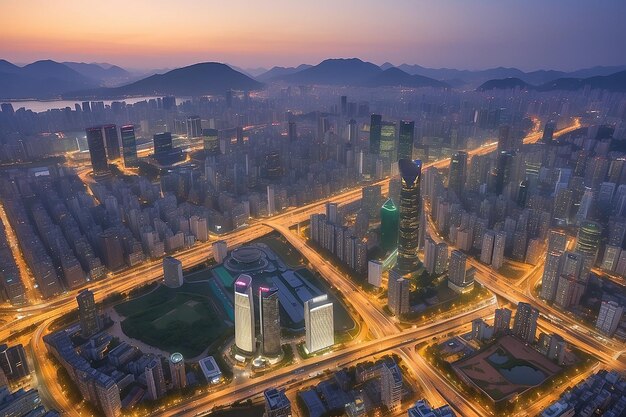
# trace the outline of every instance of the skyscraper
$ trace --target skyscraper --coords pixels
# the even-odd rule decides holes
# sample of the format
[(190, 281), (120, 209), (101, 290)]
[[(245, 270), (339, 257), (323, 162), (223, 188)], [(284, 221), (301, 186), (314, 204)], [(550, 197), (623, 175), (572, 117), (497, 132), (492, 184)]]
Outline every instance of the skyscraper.
[(497, 161), (496, 173), (495, 182), (495, 193), (498, 195), (502, 194), (504, 188), (511, 178), (511, 174), (513, 159), (513, 153), (504, 151), (498, 154)]
[(387, 306), (394, 315), (399, 316), (408, 313), (410, 309), (410, 303), (409, 299), (410, 293), (409, 281), (402, 276), (397, 270), (393, 269), (389, 271), (388, 284), (388, 297)]
[(200, 137), (202, 133), (201, 120), (199, 116), (196, 115), (187, 117), (186, 122), (187, 138), (190, 139)]
[(107, 157), (109, 161), (112, 161), (120, 158), (120, 143), (116, 124), (111, 124), (109, 125), (105, 125), (102, 127), (104, 134), (104, 141), (105, 139)]
[(614, 301), (610, 301), (602, 300), (601, 306), (596, 323), (596, 328), (607, 335), (612, 336), (618, 326), (623, 314), (623, 307)]
[(100, 331), (100, 322), (93, 292), (87, 289), (84, 289), (78, 293), (77, 298), (79, 320), (81, 329), (81, 333), (83, 337), (88, 338), (94, 335)]
[(381, 224), (380, 228), (381, 232), (381, 248), (386, 251), (397, 249), (399, 228), (399, 212), (391, 198), (389, 198), (383, 205), (380, 210)]
[(290, 142), (296, 142), (298, 137), (297, 132), (297, 126), (295, 122), (293, 121), (289, 121), (288, 124), (288, 138)]
[(380, 155), (381, 138), (382, 120), (382, 115), (372, 114), (370, 121), (369, 148), (370, 154), (376, 155)]
[(495, 309), (494, 326), (494, 334), (496, 335), (508, 332), (510, 330), (510, 326), (512, 311), (506, 308)]
[(165, 395), (166, 389), (162, 365), (160, 358), (154, 355), (151, 355), (150, 360), (146, 365), (144, 371), (145, 373), (147, 389), (149, 398), (154, 401)]
[(539, 315), (539, 310), (527, 303), (519, 302), (517, 308), (516, 314), (514, 320), (513, 333), (525, 342), (530, 343), (534, 342), (537, 328), (537, 322)]
[(153, 135), (153, 141), (154, 155), (156, 158), (165, 157), (169, 155), (173, 148), (172, 141), (172, 136), (170, 132), (165, 132), (161, 133)]
[(17, 381), (27, 376), (30, 372), (25, 351), (22, 345), (20, 344), (10, 347), (3, 343), (0, 347), (0, 367), (8, 379), (12, 381)]
[(602, 234), (602, 227), (599, 223), (591, 221), (583, 221), (578, 230), (577, 239), (575, 249), (575, 251), (585, 255), (583, 275), (584, 274), (588, 273), (591, 268), (595, 265), (599, 251)]
[(241, 274), (237, 279), (234, 286), (235, 322), (235, 344), (240, 350), (246, 353), (253, 353), (256, 349), (255, 320), (252, 287), (252, 278), (248, 275)]
[(278, 357), (281, 352), (281, 327), (280, 322), (278, 290), (276, 287), (268, 288), (262, 286), (259, 290), (259, 309), (261, 340), (260, 346), (262, 354), (269, 357)]
[(400, 199), (400, 204), (399, 217), (400, 223), (399, 227), (397, 269), (403, 274), (416, 272), (419, 262), (417, 254), (419, 234), (419, 227), (421, 203), (420, 194), (421, 161), (412, 161), (402, 158), (399, 162), (399, 166), (402, 184)]
[(117, 271), (125, 266), (124, 254), (122, 245), (122, 241), (116, 229), (110, 228), (99, 234), (100, 245), (104, 262), (107, 268), (112, 271)]
[(120, 128), (123, 152), (123, 159), (125, 167), (135, 167), (138, 165), (138, 161), (136, 139), (134, 125), (130, 124), (131, 125), (125, 125)]
[(384, 362), (381, 368), (381, 401), (386, 406), (390, 413), (395, 413), (399, 411), (401, 407), (402, 393), (402, 374), (396, 363), (392, 363)]
[(449, 264), (449, 271), (448, 286), (456, 292), (465, 292), (473, 288), (475, 270), (474, 272), (473, 266), (467, 269), (467, 256), (462, 252), (458, 250), (454, 250), (450, 255)]
[(358, 142), (358, 128), (356, 120), (352, 119), (348, 122), (348, 142), (351, 144), (356, 145)]
[(311, 353), (330, 347), (334, 344), (334, 327), (333, 304), (328, 298), (329, 297), (325, 294), (320, 296), (312, 298), (304, 303), (305, 333), (305, 343), (307, 351)]
[(547, 253), (546, 257), (542, 279), (542, 285), (540, 295), (544, 300), (552, 301), (555, 298), (557, 289), (558, 281), (560, 275), (559, 273), (561, 261), (561, 253), (553, 251)]
[(397, 142), (396, 133), (396, 127), (395, 123), (389, 122), (382, 122), (381, 128), (380, 141), (380, 157), (384, 160), (386, 164), (392, 163), (396, 156), (396, 140)]
[(203, 142), (203, 146), (206, 156), (215, 156), (220, 154), (220, 147), (218, 135), (218, 129), (202, 129)]
[(163, 258), (163, 267), (164, 281), (166, 286), (172, 288), (177, 288), (183, 285), (183, 277), (182, 262), (175, 258), (170, 256), (168, 256)]
[(449, 167), (449, 175), (448, 190), (453, 191), (460, 197), (464, 189), (467, 175), (467, 166), (468, 154), (463, 151), (458, 151), (451, 156)]
[(181, 389), (187, 387), (187, 379), (185, 369), (185, 364), (184, 359), (182, 354), (175, 352), (170, 356), (169, 360), (170, 372), (174, 389)]
[(106, 150), (102, 128), (99, 126), (97, 127), (91, 127), (86, 129), (87, 140), (93, 173), (96, 177), (108, 175), (110, 173), (108, 165)]
[(412, 153), (413, 155), (414, 139), (414, 121), (405, 121), (401, 120), (399, 126), (399, 134), (398, 155), (398, 159), (404, 159), (413, 160)]

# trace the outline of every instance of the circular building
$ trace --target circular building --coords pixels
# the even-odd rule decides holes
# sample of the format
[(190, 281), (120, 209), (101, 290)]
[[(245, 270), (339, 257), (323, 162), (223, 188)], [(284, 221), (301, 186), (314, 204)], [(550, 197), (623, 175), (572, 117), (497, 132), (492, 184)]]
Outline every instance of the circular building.
[(253, 246), (245, 246), (233, 250), (225, 261), (224, 266), (230, 271), (238, 274), (243, 273), (250, 273), (259, 272), (265, 269), (268, 265), (268, 261), (265, 252)]

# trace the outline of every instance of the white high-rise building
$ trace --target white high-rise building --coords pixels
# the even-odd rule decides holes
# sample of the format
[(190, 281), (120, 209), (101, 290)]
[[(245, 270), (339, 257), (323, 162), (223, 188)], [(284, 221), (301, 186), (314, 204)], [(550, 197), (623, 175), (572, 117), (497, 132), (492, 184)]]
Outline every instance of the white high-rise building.
[(177, 288), (183, 285), (183, 274), (182, 263), (177, 259), (169, 256), (164, 258), (163, 259), (163, 267), (164, 281), (166, 286), (172, 288)]
[(390, 364), (385, 362), (381, 368), (381, 401), (387, 408), (389, 412), (394, 413), (399, 411), (401, 407), (402, 389), (402, 374), (396, 363)]
[(217, 263), (223, 263), (228, 254), (228, 249), (227, 242), (222, 240), (220, 240), (213, 243), (212, 248), (214, 258)]
[(235, 343), (237, 347), (244, 352), (253, 354), (256, 349), (255, 319), (254, 310), (252, 288), (252, 277), (242, 274), (237, 279), (234, 286), (235, 322)]
[(333, 304), (329, 299), (327, 295), (321, 295), (305, 302), (304, 307), (305, 328), (306, 332), (305, 338), (306, 344), (306, 349), (311, 353), (330, 347), (334, 344), (334, 327)]
[(276, 209), (276, 194), (275, 185), (271, 184), (267, 186), (267, 193), (268, 211), (268, 215), (271, 216), (275, 214), (277, 210)]
[(623, 307), (614, 301), (602, 301), (600, 311), (596, 323), (596, 328), (606, 334), (612, 336), (619, 324), (623, 314)]
[(374, 260), (370, 260), (368, 263), (368, 283), (377, 287), (381, 287), (382, 279), (383, 265), (380, 261)]
[(410, 309), (410, 303), (409, 299), (410, 293), (409, 281), (402, 276), (397, 270), (393, 269), (389, 271), (388, 284), (388, 300), (387, 304), (391, 312), (395, 315), (400, 315), (408, 313)]
[(484, 233), (483, 237), (482, 246), (480, 257), (481, 262), (490, 265), (492, 261), (494, 243), (496, 235), (492, 230), (489, 230)]
[(506, 242), (506, 232), (501, 231), (496, 234), (493, 251), (491, 264), (494, 269), (499, 269), (503, 266), (504, 262), (504, 253)]

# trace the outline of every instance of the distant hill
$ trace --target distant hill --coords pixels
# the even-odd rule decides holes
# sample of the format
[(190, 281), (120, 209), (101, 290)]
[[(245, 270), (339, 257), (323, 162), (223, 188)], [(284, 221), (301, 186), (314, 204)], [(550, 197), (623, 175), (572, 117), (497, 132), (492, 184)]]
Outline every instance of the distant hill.
[(221, 94), (230, 89), (237, 90), (256, 90), (262, 87), (261, 83), (235, 70), (224, 64), (213, 62), (207, 62), (176, 69), (163, 74), (156, 74), (143, 79), (123, 86), (112, 88), (104, 88), (71, 92), (63, 96), (68, 98), (91, 97), (109, 98), (131, 96), (156, 95), (196, 96), (207, 94)]
[(363, 85), (370, 87), (397, 86), (409, 87), (416, 88), (425, 87), (446, 88), (450, 86), (445, 83), (428, 77), (417, 75), (411, 75), (395, 67), (391, 67), (383, 71), (364, 81)]
[(265, 72), (256, 76), (256, 79), (263, 82), (267, 82), (279, 79), (284, 76), (296, 73), (312, 67), (312, 65), (302, 64), (297, 67), (280, 67), (276, 66)]
[(86, 63), (68, 62), (63, 62), (63, 64), (84, 76), (101, 82), (105, 84), (120, 83), (130, 80), (131, 74), (124, 69), (118, 66), (107, 64)]
[(98, 87), (99, 82), (83, 75), (63, 64), (50, 60), (39, 61), (20, 67), (3, 60), (0, 63), (0, 98), (5, 99), (45, 99), (58, 97), (66, 91)]
[(301, 84), (351, 85), (357, 85), (383, 71), (377, 66), (369, 62), (365, 62), (356, 58), (348, 59), (328, 59), (315, 66), (290, 74), (285, 75), (276, 79), (290, 83)]
[(502, 90), (518, 88), (523, 89), (533, 89), (533, 86), (518, 78), (510, 77), (511, 78), (498, 79), (490, 80), (484, 83), (476, 89), (479, 91), (487, 91), (496, 89), (500, 89)]
[(614, 92), (626, 92), (626, 71), (621, 71), (610, 75), (598, 76), (583, 78), (564, 77), (539, 85), (533, 85), (516, 78), (511, 78), (492, 80), (486, 82), (477, 89), (480, 91), (484, 91), (496, 89), (509, 89), (518, 87), (524, 89), (543, 91), (555, 91), (560, 90), (573, 91), (585, 88), (598, 89), (602, 89)]

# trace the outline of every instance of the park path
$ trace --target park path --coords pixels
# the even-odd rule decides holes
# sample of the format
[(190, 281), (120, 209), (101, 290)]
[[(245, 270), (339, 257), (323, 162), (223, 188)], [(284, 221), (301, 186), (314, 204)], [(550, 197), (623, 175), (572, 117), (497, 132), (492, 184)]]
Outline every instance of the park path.
[(123, 331), (121, 327), (121, 322), (124, 318), (118, 314), (112, 306), (105, 311), (114, 322), (113, 326), (107, 330), (108, 333), (131, 345), (138, 347), (143, 353), (152, 353), (169, 359), (171, 353), (154, 347), (136, 339), (128, 337)]

